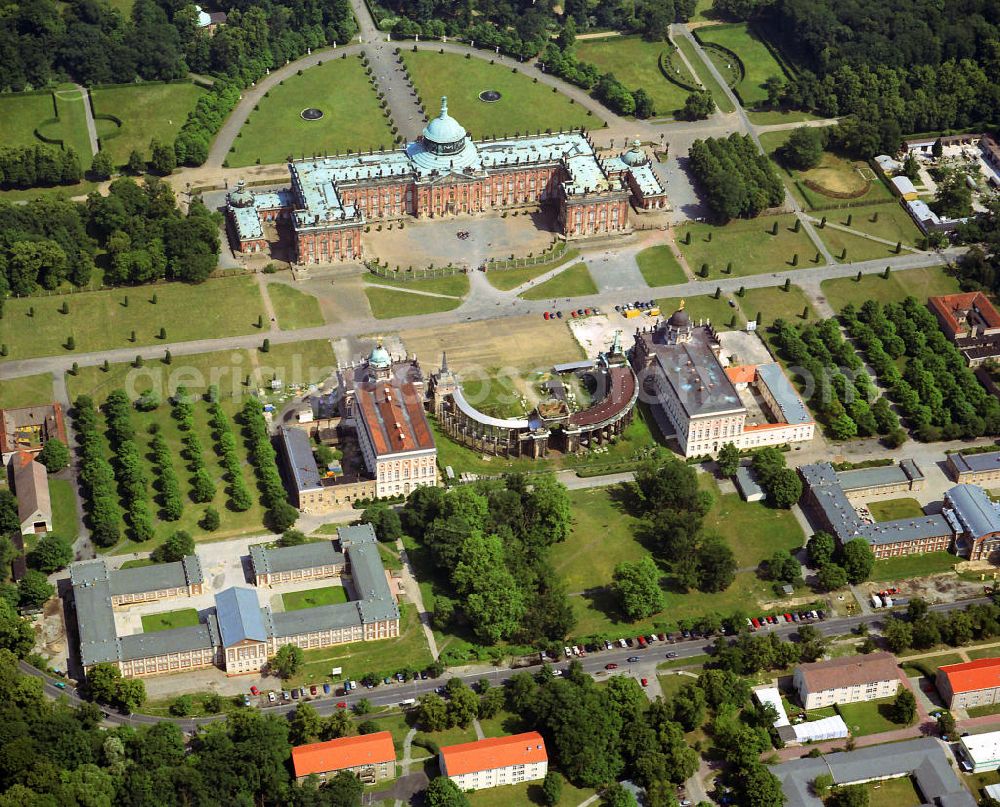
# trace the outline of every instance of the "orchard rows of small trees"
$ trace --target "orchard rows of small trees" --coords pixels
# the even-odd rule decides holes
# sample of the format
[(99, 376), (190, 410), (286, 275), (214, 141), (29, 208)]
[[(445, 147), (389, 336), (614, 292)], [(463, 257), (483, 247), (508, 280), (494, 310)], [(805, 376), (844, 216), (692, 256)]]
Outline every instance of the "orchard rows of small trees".
[(80, 465), (80, 484), (88, 515), (91, 538), (98, 547), (111, 547), (121, 539), (122, 525), (122, 513), (118, 503), (114, 471), (105, 457), (106, 446), (98, 427), (98, 414), (90, 396), (78, 396), (73, 405), (73, 421), (79, 447)]
[(150, 540), (154, 535), (153, 521), (149, 507), (148, 480), (144, 461), (135, 438), (135, 433), (131, 418), (132, 403), (123, 390), (115, 390), (109, 394), (102, 408), (105, 414), (108, 440), (114, 454), (113, 466), (132, 539), (140, 542)]
[(252, 506), (252, 498), (243, 476), (241, 464), (237, 451), (237, 445), (231, 422), (218, 401), (217, 389), (212, 388), (209, 392), (211, 402), (209, 406), (210, 423), (218, 452), (225, 470), (225, 477), (228, 484), (227, 490), (230, 506), (238, 512), (244, 512)]
[(241, 420), (244, 428), (251, 459), (256, 471), (263, 504), (267, 511), (265, 517), (269, 527), (277, 532), (282, 532), (292, 526), (298, 517), (298, 510), (288, 502), (285, 490), (277, 466), (276, 453), (272, 444), (263, 412), (263, 406), (257, 398), (250, 397), (241, 409)]
[(693, 141), (689, 153), (691, 168), (704, 193), (707, 203), (717, 218), (724, 222), (734, 218), (752, 218), (769, 208), (779, 206), (785, 198), (785, 188), (770, 159), (761, 153), (750, 136), (734, 133), (727, 138), (711, 138)]

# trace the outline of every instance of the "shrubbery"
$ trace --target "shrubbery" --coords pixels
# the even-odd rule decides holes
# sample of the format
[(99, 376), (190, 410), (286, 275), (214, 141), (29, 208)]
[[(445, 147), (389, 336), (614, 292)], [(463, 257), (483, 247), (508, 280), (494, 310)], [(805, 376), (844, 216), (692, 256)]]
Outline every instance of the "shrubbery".
[(250, 455), (256, 471), (263, 503), (267, 511), (265, 518), (270, 528), (277, 532), (282, 532), (292, 526), (297, 518), (299, 512), (289, 502), (278, 470), (276, 453), (273, 447), (263, 414), (263, 405), (255, 398), (249, 398), (241, 412), (241, 418)]
[(88, 513), (91, 538), (98, 547), (111, 547), (121, 539), (122, 513), (117, 501), (114, 472), (105, 458), (105, 443), (98, 429), (98, 418), (92, 399), (87, 396), (78, 396), (73, 407), (73, 422), (79, 445), (81, 462), (80, 481)]
[(704, 190), (708, 204), (716, 216), (724, 221), (739, 217), (750, 218), (758, 215), (766, 209), (780, 205), (784, 199), (785, 188), (771, 161), (759, 151), (751, 137), (734, 133), (727, 138), (712, 138), (694, 141), (689, 150), (690, 163), (695, 176)]

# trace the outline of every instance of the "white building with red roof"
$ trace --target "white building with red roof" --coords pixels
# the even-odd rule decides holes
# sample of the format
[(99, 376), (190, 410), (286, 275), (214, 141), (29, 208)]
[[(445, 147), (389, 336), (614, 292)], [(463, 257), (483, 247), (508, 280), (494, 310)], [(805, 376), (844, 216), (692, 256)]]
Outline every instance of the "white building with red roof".
[(342, 771), (354, 773), (364, 784), (372, 784), (394, 777), (396, 756), (391, 734), (388, 730), (365, 735), (347, 737), (293, 747), (291, 753), (295, 777), (299, 782), (314, 774), (322, 781), (332, 778)]
[(511, 736), (487, 739), (440, 748), (439, 763), (442, 774), (448, 777), (463, 791), (475, 790), (543, 779), (547, 773), (548, 759), (543, 737), (537, 732), (527, 732)]

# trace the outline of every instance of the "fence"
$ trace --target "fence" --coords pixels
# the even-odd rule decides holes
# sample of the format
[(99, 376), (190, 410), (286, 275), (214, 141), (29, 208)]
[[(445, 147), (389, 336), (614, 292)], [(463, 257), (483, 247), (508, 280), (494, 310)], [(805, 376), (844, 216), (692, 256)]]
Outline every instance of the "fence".
[(458, 267), (451, 264), (441, 267), (430, 266), (416, 269), (409, 267), (405, 269), (396, 268), (390, 269), (388, 265), (384, 266), (376, 261), (369, 261), (364, 264), (369, 272), (376, 276), (391, 280), (406, 282), (463, 274), (467, 272), (466, 267)]
[(520, 258), (502, 259), (489, 259), (486, 263), (485, 267), (487, 271), (492, 271), (514, 269), (531, 267), (554, 261), (565, 256), (567, 249), (567, 242), (556, 238), (550, 247), (545, 251), (536, 256), (528, 256)]

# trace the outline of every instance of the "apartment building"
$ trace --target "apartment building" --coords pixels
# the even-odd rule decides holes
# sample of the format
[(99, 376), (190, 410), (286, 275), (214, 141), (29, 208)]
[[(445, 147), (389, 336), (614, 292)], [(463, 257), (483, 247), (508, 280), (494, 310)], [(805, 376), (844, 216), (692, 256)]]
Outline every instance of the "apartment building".
[(539, 732), (527, 732), (511, 736), (485, 739), (474, 742), (442, 747), (439, 754), (439, 763), (442, 774), (449, 777), (463, 792), (544, 779), (547, 772), (548, 759), (544, 741)]
[(374, 784), (382, 780), (394, 778), (396, 756), (391, 733), (386, 730), (366, 735), (347, 737), (293, 747), (291, 753), (296, 780), (300, 782), (313, 774), (322, 782), (335, 776), (342, 771), (352, 772), (366, 785)]
[(951, 709), (962, 709), (980, 706), (990, 705), (1000, 700), (1000, 657), (978, 659), (968, 662), (947, 665), (940, 667), (935, 682), (939, 692), (946, 706)]
[(883, 652), (862, 656), (851, 656), (801, 665), (794, 671), (793, 684), (805, 709), (809, 710), (832, 705), (877, 700), (895, 695), (900, 685), (900, 679), (895, 657), (891, 654)]

